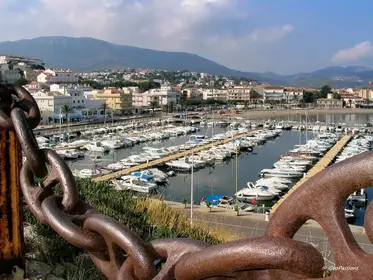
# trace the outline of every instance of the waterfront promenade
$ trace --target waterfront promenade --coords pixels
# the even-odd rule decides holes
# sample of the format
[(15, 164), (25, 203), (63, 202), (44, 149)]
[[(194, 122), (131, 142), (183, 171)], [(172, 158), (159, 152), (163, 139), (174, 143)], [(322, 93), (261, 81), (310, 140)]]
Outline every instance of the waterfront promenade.
[(345, 146), (350, 140), (352, 136), (348, 135), (345, 135), (315, 164), (313, 168), (311, 168), (305, 176), (301, 179), (273, 206), (271, 210), (271, 214), (275, 213), (275, 212), (280, 205), (284, 202), (291, 193), (295, 191), (309, 179), (316, 175), (318, 173), (323, 170), (330, 165)]
[[(252, 237), (263, 236), (266, 230), (268, 223), (265, 219), (265, 215), (260, 213), (240, 212), (240, 216), (237, 216), (235, 210), (214, 208), (210, 213), (208, 208), (200, 205), (193, 205), (193, 224), (203, 228), (221, 229), (221, 230), (231, 234), (233, 239), (239, 239)], [(322, 253), (325, 259), (330, 261), (333, 265), (333, 256), (332, 249), (324, 232), (320, 225), (316, 222), (312, 220), (309, 220), (299, 229), (294, 238), (294, 239), (309, 243), (319, 249)], [(351, 231), (357, 242), (365, 252), (373, 253), (373, 246), (370, 242), (362, 226), (349, 225)], [(184, 204), (178, 202), (168, 201), (164, 201), (164, 203), (176, 211), (182, 211), (189, 220), (190, 218), (190, 205), (185, 206)]]

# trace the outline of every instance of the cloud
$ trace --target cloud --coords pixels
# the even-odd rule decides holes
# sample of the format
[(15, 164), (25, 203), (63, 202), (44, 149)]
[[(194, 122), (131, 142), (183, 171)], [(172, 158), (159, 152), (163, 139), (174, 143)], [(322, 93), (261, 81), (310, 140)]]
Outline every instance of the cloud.
[(341, 63), (352, 62), (360, 60), (360, 59), (368, 57), (373, 56), (373, 44), (369, 41), (365, 41), (358, 44), (351, 48), (338, 51), (338, 52), (333, 55), (332, 60), (333, 63)]
[(287, 25), (277, 26), (273, 26), (265, 28), (255, 29), (250, 35), (250, 39), (257, 42), (272, 42), (277, 41), (281, 39), (290, 33), (294, 30), (293, 26), (289, 24), (285, 24)]
[[(244, 0), (27, 0), (27, 5), (21, 0), (0, 0), (0, 26), (7, 26), (0, 34), (0, 41), (25, 39), (43, 36), (59, 36), (92, 37), (115, 43), (161, 50), (193, 52), (234, 68), (246, 68), (253, 52), (258, 57), (257, 45), (262, 47), (262, 43), (273, 42), (282, 38), (294, 30), (291, 24), (255, 29), (257, 26), (252, 18), (255, 14), (255, 10), (250, 1)], [(242, 57), (249, 57), (247, 61), (243, 61)]]

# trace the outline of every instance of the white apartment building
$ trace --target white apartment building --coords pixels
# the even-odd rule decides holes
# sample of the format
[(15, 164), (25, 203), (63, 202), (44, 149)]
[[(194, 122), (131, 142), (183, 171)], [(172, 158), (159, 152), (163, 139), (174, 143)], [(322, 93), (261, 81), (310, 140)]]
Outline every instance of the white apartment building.
[(285, 88), (284, 91), (284, 99), (285, 99), (287, 103), (291, 103), (298, 102), (303, 99), (303, 89), (293, 88)]
[(59, 92), (65, 95), (70, 95), (72, 98), (72, 107), (78, 109), (87, 107), (86, 106), (86, 100), (85, 92), (91, 92), (92, 90), (93, 89), (89, 86), (85, 85), (69, 85), (54, 84), (50, 85), (50, 91), (53, 92)]
[(10, 84), (14, 84), (15, 82), (16, 81), (21, 78), (20, 70), (18, 69), (14, 69), (16, 70), (2, 70), (1, 73), (2, 78), (3, 82), (9, 83)]
[(23, 86), (23, 87), (31, 93), (33, 93), (44, 90), (49, 90), (49, 86), (43, 83), (33, 82), (30, 83)]
[(283, 98), (284, 100), (284, 87), (278, 86), (265, 86), (263, 89), (263, 100), (266, 101), (281, 101)]
[(209, 89), (205, 90), (202, 90), (203, 99), (205, 100), (212, 99), (217, 100), (226, 101), (228, 97), (228, 90), (214, 89)]
[(171, 87), (167, 86), (162, 86), (161, 88), (155, 89), (151, 89), (142, 93), (136, 92), (132, 93), (132, 105), (135, 107), (150, 107), (152, 102), (155, 102), (158, 106), (162, 106), (170, 104), (174, 103), (173, 104), (175, 105), (179, 103), (180, 97), (180, 93), (175, 90)]
[(60, 118), (60, 111), (63, 105), (72, 106), (72, 97), (58, 93), (52, 92), (39, 91), (32, 94), (40, 109), (41, 115), (41, 124), (51, 123)]
[(79, 80), (76, 74), (74, 73), (69, 69), (47, 69), (38, 75), (37, 80), (38, 82), (45, 83), (77, 83)]
[(234, 87), (230, 87), (228, 90), (227, 100), (243, 101), (247, 101), (250, 100), (250, 93), (252, 89), (251, 87), (243, 86), (232, 86)]

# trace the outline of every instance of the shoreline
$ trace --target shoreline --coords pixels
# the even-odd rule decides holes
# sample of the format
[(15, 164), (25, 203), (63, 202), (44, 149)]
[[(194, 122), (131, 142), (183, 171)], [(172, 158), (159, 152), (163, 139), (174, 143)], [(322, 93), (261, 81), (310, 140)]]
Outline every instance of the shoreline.
[[(269, 118), (284, 117), (301, 115), (305, 115), (307, 113), (308, 116), (325, 115), (338, 115), (361, 114), (373, 114), (373, 109), (363, 109), (349, 108), (347, 109), (301, 109), (279, 110), (247, 110), (243, 111), (239, 114), (235, 114), (231, 113), (223, 115), (219, 115), (215, 114), (214, 117), (220, 119), (236, 117), (241, 117), (249, 120), (254, 119), (256, 120), (261, 119), (265, 120)], [(207, 117), (212, 117), (212, 115), (208, 113)]]

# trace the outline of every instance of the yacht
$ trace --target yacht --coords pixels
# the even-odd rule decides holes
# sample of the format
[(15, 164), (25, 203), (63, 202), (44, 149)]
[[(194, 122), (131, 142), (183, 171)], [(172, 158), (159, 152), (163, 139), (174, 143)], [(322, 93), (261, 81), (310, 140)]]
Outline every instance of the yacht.
[(127, 175), (129, 176), (122, 176), (120, 180), (113, 180), (112, 182), (116, 190), (125, 190), (148, 194), (156, 190), (158, 187), (156, 183), (149, 182), (145, 180), (143, 180), (138, 177)]
[(288, 184), (290, 184), (293, 182), (289, 181), (289, 183), (282, 183), (281, 180), (283, 178), (277, 178), (273, 177), (271, 178), (262, 178), (258, 180), (257, 180), (255, 185), (262, 185), (267, 186), (270, 188), (274, 188), (281, 191), (285, 191), (289, 190), (289, 188)]
[(97, 141), (93, 142), (90, 142), (92, 143), (86, 145), (85, 147), (88, 151), (95, 152), (108, 152), (110, 149), (106, 146), (102, 145), (101, 142)]
[(105, 140), (101, 142), (103, 146), (105, 146), (109, 148), (110, 149), (119, 149), (123, 147), (123, 143), (119, 140)]
[(77, 170), (73, 171), (73, 175), (76, 177), (81, 178), (93, 178), (93, 177), (101, 175), (101, 173), (96, 169), (83, 169), (81, 170)]
[(64, 159), (70, 160), (74, 159), (78, 159), (79, 158), (79, 154), (73, 151), (69, 150), (57, 150), (56, 152)]
[(153, 172), (152, 170), (148, 169), (146, 170), (144, 170), (131, 173), (132, 176), (140, 178), (150, 182), (153, 181), (156, 183), (161, 183), (159, 184), (166, 183), (167, 181), (167, 175), (162, 172), (163, 174), (159, 173), (162, 171), (158, 170), (160, 172)]
[(258, 183), (255, 184), (251, 182), (248, 182), (247, 185), (247, 187), (251, 189), (264, 187), (268, 188), (268, 192), (269, 191), (275, 195), (278, 196), (282, 191), (272, 186), (262, 184)]
[(175, 170), (182, 171), (190, 171), (193, 165), (194, 164), (191, 164), (181, 160), (175, 160), (168, 162), (165, 164)]
[(299, 178), (303, 176), (303, 172), (297, 171), (288, 170), (284, 170), (273, 168), (275, 169), (264, 169), (260, 172), (260, 176), (263, 177), (271, 177), (290, 178)]
[(252, 188), (250, 187), (244, 188), (237, 192), (235, 195), (238, 199), (244, 202), (251, 202), (254, 197), (257, 201), (267, 201), (272, 200), (275, 196), (275, 194), (268, 190), (270, 189), (264, 186), (262, 186), (258, 188)]

